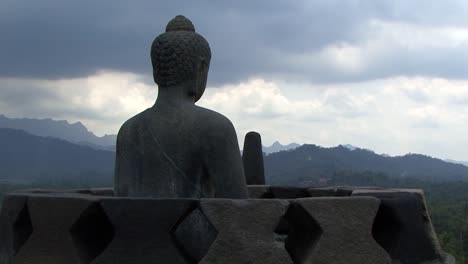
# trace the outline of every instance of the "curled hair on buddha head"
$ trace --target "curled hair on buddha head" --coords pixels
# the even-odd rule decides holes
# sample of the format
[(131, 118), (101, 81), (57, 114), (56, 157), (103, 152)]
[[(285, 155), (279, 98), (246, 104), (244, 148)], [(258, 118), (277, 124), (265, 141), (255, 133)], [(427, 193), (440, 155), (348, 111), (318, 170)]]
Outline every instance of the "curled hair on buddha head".
[(160, 35), (153, 41), (151, 49), (151, 59), (153, 67), (153, 73), (154, 81), (161, 87), (173, 86), (195, 78), (196, 72), (196, 64), (202, 57), (208, 66), (211, 58), (211, 51), (208, 43), (202, 36), (195, 32), (195, 29), (191, 21), (183, 16), (177, 16), (167, 24), (166, 32)]

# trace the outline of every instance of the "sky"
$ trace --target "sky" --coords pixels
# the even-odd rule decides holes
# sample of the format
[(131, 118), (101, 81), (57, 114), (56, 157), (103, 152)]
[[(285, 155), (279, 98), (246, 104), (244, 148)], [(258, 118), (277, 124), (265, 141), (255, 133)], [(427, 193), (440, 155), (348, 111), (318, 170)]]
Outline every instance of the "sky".
[(12, 118), (22, 117), (63, 119), (73, 122), (80, 121), (97, 135), (116, 134), (124, 121), (154, 104), (157, 97), (157, 86), (153, 83), (149, 49), (154, 38), (165, 30), (166, 23), (175, 16), (182, 14), (192, 21), (197, 31), (209, 41), (212, 54), (207, 90), (197, 105), (212, 109), (228, 117), (235, 126), (241, 148), (244, 135), (249, 131), (260, 132), (264, 146), (277, 140), (284, 144), (292, 142), (314, 144), (326, 147), (348, 144), (395, 156), (410, 153), (419, 153), (445, 159), (468, 160), (468, 71), (468, 2), (464, 0), (431, 1), (427, 0), (341, 0), (258, 0), (254, 1), (208, 0), (187, 1), (134, 0), (88, 0), (74, 1), (52, 0), (0, 0), (0, 113)]

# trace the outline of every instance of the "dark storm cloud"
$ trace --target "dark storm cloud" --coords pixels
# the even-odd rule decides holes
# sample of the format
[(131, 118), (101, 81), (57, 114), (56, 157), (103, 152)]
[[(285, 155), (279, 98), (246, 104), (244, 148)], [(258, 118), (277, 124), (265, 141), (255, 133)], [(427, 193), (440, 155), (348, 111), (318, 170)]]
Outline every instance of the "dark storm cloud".
[[(427, 25), (434, 23), (460, 25), (466, 21), (456, 14), (462, 13), (456, 1), (429, 8), (420, 1), (360, 1), (292, 1), (288, 0), (234, 1), (223, 0), (215, 1), (202, 0), (198, 1), (126, 1), (122, 0), (102, 1), (88, 0), (74, 1), (52, 0), (31, 1), (19, 0), (5, 0), (0, 3), (0, 77), (27, 77), (57, 79), (86, 76), (102, 69), (122, 70), (151, 76), (149, 51), (152, 40), (163, 31), (167, 22), (176, 15), (184, 14), (193, 21), (198, 31), (208, 39), (212, 48), (213, 58), (210, 74), (211, 85), (238, 81), (254, 76), (296, 76), (320, 82), (363, 80), (407, 73), (417, 75), (446, 75), (463, 78), (462, 67), (466, 66), (465, 62), (454, 60), (460, 56), (442, 51), (441, 56), (431, 52), (407, 56), (394, 63), (383, 61), (374, 62), (372, 69), (356, 75), (337, 73), (333, 68), (317, 63), (301, 68), (285, 63), (289, 57), (315, 52), (332, 43), (344, 42), (354, 44), (367, 37), (365, 22), (372, 18), (391, 21), (406, 21)], [(454, 11), (449, 15), (441, 16), (442, 10)], [(429, 66), (426, 62), (436, 65)], [(421, 58), (424, 63), (418, 63)]]

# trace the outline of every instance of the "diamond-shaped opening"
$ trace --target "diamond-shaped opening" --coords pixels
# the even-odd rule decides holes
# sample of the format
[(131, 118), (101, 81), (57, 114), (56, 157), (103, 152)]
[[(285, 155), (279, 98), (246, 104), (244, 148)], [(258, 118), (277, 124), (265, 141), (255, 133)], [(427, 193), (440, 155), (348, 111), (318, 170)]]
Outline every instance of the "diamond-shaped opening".
[(381, 246), (392, 256), (394, 252), (398, 249), (400, 233), (401, 233), (402, 226), (396, 215), (392, 208), (381, 203), (373, 224), (372, 234), (377, 243)]
[(113, 239), (115, 232), (113, 227), (107, 216), (100, 205), (97, 203), (93, 203), (83, 212), (72, 226), (70, 230), (71, 236), (72, 238), (79, 257), (83, 263), (89, 263), (104, 251)]
[(195, 208), (188, 211), (188, 213), (183, 217), (180, 220), (174, 227), (172, 231), (173, 240), (175, 244), (188, 263), (198, 263), (207, 253), (217, 236), (218, 232), (202, 211), (198, 208)]
[(278, 240), (284, 238), (285, 247), (289, 254), (292, 260), (296, 264), (300, 264), (305, 262), (307, 258), (311, 253), (313, 251), (323, 232), (320, 226), (314, 218), (299, 204), (293, 203), (289, 207), (285, 215), (281, 219), (275, 231)]
[(276, 228), (274, 232), (276, 241), (284, 243), (287, 237), (291, 230), (291, 227), (289, 223), (285, 218), (286, 217), (281, 217), (279, 223)]
[(13, 246), (14, 254), (16, 255), (19, 251), (20, 249), (28, 239), (31, 235), (33, 231), (33, 228), (27, 204), (26, 203), (19, 213), (13, 224)]

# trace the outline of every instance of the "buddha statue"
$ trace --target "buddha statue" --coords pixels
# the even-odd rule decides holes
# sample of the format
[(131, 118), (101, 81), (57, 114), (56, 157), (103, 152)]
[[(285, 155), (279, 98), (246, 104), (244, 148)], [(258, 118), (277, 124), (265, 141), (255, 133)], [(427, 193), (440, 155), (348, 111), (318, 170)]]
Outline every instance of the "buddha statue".
[(183, 16), (177, 16), (168, 23), (165, 33), (158, 36), (152, 43), (151, 54), (154, 81), (158, 86), (158, 96), (154, 105), (126, 121), (119, 130), (116, 149), (115, 183), (115, 196), (134, 197), (198, 198), (207, 197), (230, 198), (247, 198), (247, 190), (242, 162), (235, 130), (229, 119), (218, 113), (194, 104), (202, 97), (206, 86), (211, 54), (208, 42), (196, 32), (192, 22)]

